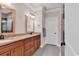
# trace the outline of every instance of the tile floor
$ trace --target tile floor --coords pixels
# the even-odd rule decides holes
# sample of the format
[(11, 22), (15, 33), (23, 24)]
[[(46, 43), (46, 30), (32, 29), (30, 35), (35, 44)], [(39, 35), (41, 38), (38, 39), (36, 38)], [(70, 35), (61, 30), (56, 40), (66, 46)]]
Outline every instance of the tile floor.
[(64, 47), (61, 47), (61, 48), (54, 45), (47, 44), (43, 47), (38, 49), (33, 55), (34, 56), (64, 56)]

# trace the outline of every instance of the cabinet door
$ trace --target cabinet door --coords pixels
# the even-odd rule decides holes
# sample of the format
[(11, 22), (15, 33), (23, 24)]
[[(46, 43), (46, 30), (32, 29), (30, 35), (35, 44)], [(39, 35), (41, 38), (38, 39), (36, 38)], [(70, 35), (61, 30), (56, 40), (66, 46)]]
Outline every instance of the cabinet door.
[(34, 47), (30, 48), (30, 49), (25, 51), (25, 56), (31, 56), (34, 52)]
[(36, 38), (34, 44), (35, 42), (35, 50), (37, 50), (38, 44), (37, 46), (38, 42)]
[(16, 48), (11, 51), (11, 55), (14, 56), (23, 56), (24, 50), (24, 48), (22, 47), (18, 47)]
[(26, 40), (25, 39), (24, 44), (25, 50), (27, 50), (33, 47), (34, 46), (34, 42), (33, 42), (32, 38), (30, 38)]
[(38, 44), (37, 42), (37, 48), (41, 47), (40, 46), (40, 38), (38, 38), (37, 40)]
[(31, 56), (31, 51), (29, 50), (27, 51), (25, 51), (24, 55), (27, 56)]
[(35, 36), (34, 38), (35, 50), (37, 50), (40, 46), (40, 36)]
[(32, 56), (35, 51), (33, 46), (30, 50), (31, 52), (31, 54)]
[(25, 53), (24, 51), (25, 56), (31, 56), (34, 52), (34, 40), (32, 38), (28, 38), (28, 39), (24, 41), (24, 46), (25, 50), (24, 48)]
[(0, 55), (1, 56), (10, 56), (10, 51), (7, 52), (3, 53)]

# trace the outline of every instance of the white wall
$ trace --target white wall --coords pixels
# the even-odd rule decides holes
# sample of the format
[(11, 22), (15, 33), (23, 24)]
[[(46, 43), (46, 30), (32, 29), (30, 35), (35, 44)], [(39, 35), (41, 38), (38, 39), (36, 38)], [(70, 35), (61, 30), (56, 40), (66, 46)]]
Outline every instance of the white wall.
[(29, 13), (33, 11), (32, 10), (28, 8), (25, 4), (21, 3), (12, 3), (12, 5), (16, 10), (16, 25), (15, 23), (16, 27), (15, 25), (16, 29), (15, 27), (16, 31), (15, 29), (16, 33), (16, 34), (20, 34), (25, 33), (25, 15), (28, 14), (29, 11)]
[(16, 9), (16, 25), (15, 23), (16, 27), (15, 25), (16, 29), (15, 27), (16, 31), (15, 29), (16, 34), (26, 33), (25, 32), (25, 13), (27, 10), (26, 11), (26, 6), (25, 5), (20, 3), (21, 4), (15, 4), (17, 3), (11, 5)]
[(36, 7), (36, 12), (35, 16), (36, 14), (35, 19), (35, 32), (40, 32), (41, 34), (41, 47), (43, 47), (45, 43), (45, 40), (43, 36), (43, 30), (42, 29), (44, 24), (43, 23), (44, 18), (43, 18), (44, 16), (43, 11), (43, 7), (39, 7), (37, 9)]
[[(76, 4), (72, 3), (73, 4), (65, 4), (65, 36), (66, 46), (69, 46), (65, 48), (65, 55), (69, 55), (67, 54), (70, 53), (70, 55), (79, 55), (79, 45), (78, 47), (79, 43), (79, 4), (77, 2)], [(72, 52), (71, 53), (71, 51), (72, 51)]]

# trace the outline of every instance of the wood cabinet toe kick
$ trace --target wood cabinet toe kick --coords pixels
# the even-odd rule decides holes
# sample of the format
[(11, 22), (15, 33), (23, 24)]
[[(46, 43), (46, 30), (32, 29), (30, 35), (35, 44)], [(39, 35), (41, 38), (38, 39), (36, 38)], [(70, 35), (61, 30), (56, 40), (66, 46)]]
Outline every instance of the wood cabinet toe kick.
[(40, 46), (40, 41), (41, 43), (40, 36), (41, 35), (35, 35), (37, 36), (30, 37), (23, 40), (21, 40), (14, 42), (11, 43), (6, 45), (0, 46), (0, 56), (29, 56), (33, 55), (33, 54)]

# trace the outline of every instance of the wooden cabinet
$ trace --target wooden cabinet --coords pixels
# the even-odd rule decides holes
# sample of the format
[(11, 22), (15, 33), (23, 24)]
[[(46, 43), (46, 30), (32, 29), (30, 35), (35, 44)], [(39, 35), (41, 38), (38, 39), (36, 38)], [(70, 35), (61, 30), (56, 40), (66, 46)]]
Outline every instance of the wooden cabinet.
[(29, 38), (24, 41), (24, 45), (25, 49), (24, 48), (25, 56), (31, 56), (33, 54), (34, 50), (33, 51), (34, 47), (34, 41), (32, 40), (35, 40), (31, 37), (32, 38)]
[(11, 51), (11, 55), (14, 56), (22, 56), (24, 52), (24, 46), (23, 41), (19, 41), (14, 43), (13, 42), (13, 47), (14, 47)]
[(34, 47), (31, 48), (25, 51), (25, 56), (31, 56), (35, 51), (34, 52)]
[(37, 50), (38, 44), (37, 46), (38, 43), (36, 38), (34, 43), (35, 45), (35, 50)]
[(24, 55), (27, 56), (31, 56), (31, 52), (32, 51), (28, 50), (26, 51), (25, 51)]
[(16, 48), (11, 51), (11, 55), (14, 56), (23, 56), (24, 50), (23, 49), (25, 48), (21, 47), (18, 47)]
[(28, 38), (18, 41), (5, 45), (0, 47), (0, 56), (31, 56), (40, 46), (40, 35), (36, 35), (38, 36), (35, 36)]
[(10, 56), (10, 51), (0, 54), (0, 56)]
[(37, 41), (38, 42), (37, 45), (37, 50), (40, 46), (40, 38), (38, 38)]
[(40, 36), (36, 36), (32, 38), (34, 38), (34, 40), (35, 52), (40, 46)]

